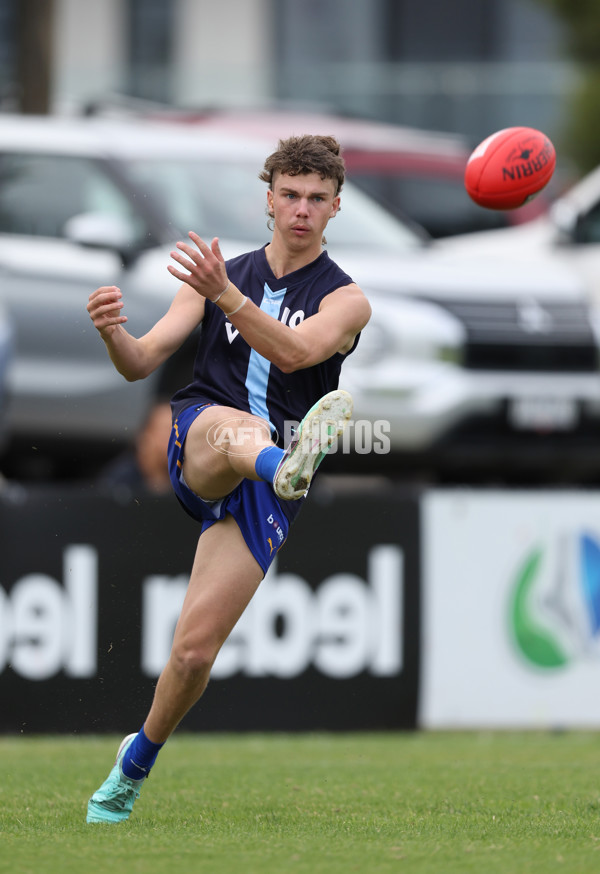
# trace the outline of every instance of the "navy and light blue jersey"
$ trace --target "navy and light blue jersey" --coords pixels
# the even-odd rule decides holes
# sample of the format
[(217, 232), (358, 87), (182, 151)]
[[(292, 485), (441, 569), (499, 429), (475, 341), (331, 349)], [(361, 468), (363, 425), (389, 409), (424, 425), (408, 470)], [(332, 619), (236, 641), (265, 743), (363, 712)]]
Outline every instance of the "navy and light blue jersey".
[[(299, 422), (318, 399), (338, 386), (340, 370), (345, 355), (338, 353), (321, 363), (287, 375), (250, 347), (218, 306), (207, 300), (195, 363), (192, 383), (175, 394), (172, 400), (174, 419), (190, 404), (217, 403), (256, 414), (272, 424), (273, 437), (281, 447), (290, 434), (289, 422)], [(226, 264), (228, 277), (245, 295), (270, 316), (293, 328), (300, 324), (304, 319), (317, 313), (321, 302), (326, 295), (353, 282), (329, 257), (325, 251), (313, 262), (281, 278), (276, 278), (268, 263), (264, 248), (262, 248), (230, 260)]]

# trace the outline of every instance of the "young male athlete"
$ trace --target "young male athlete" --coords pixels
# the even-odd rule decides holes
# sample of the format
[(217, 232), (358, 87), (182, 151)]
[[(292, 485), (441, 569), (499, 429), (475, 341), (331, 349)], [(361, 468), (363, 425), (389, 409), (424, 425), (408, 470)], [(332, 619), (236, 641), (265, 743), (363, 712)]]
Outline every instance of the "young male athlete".
[[(261, 178), (268, 183), (267, 206), (273, 229), (271, 241), (263, 248), (224, 262), (216, 237), (210, 245), (190, 231), (191, 243), (178, 243), (169, 272), (183, 282), (168, 311), (147, 334), (137, 340), (125, 330), (122, 295), (117, 287), (101, 287), (90, 295), (88, 311), (117, 370), (128, 380), (144, 378), (162, 364), (202, 321), (192, 383), (172, 397), (173, 427), (169, 448), (170, 475), (176, 495), (186, 511), (201, 523), (201, 532), (186, 597), (177, 623), (170, 657), (158, 681), (150, 710), (140, 732), (124, 738), (109, 776), (88, 802), (87, 822), (117, 822), (127, 818), (162, 745), (205, 690), (215, 657), (252, 597), (299, 511), (318, 464), (351, 415), (351, 397), (337, 388), (342, 361), (354, 348), (370, 316), (370, 305), (359, 287), (322, 250), (324, 227), (338, 212), (345, 168), (336, 139), (309, 135), (280, 141), (278, 150), (267, 158)], [(299, 423), (294, 438), (285, 450), (281, 445), (291, 423)]]

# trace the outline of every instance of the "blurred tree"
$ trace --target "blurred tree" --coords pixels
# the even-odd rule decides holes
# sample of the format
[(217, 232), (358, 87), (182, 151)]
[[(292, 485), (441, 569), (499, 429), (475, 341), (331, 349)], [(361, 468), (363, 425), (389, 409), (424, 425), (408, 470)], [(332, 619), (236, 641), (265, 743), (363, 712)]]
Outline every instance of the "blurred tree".
[(51, 83), (54, 0), (18, 0), (18, 103), (20, 112), (30, 114), (45, 114), (49, 112), (51, 95)]
[(564, 21), (568, 25), (567, 41), (574, 58), (580, 61), (596, 64), (600, 61), (600, 7), (597, 0), (537, 0), (544, 5), (554, 10)]
[(538, 0), (538, 2), (554, 11), (565, 23), (567, 46), (572, 59), (579, 65), (580, 79), (573, 96), (567, 118), (563, 147), (582, 173), (588, 172), (600, 164), (600, 114), (598, 110), (600, 103), (600, 3), (596, 0)]

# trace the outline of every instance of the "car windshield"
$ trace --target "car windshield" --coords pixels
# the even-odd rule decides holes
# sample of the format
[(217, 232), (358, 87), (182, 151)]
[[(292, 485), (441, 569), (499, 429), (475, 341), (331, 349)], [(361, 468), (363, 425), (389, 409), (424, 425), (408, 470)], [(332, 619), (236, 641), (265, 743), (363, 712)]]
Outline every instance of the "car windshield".
[(355, 184), (393, 212), (398, 214), (400, 206), (403, 214), (411, 216), (427, 229), (428, 233), (435, 238), (481, 230), (489, 230), (507, 226), (507, 217), (505, 211), (480, 209), (468, 196), (464, 186), (462, 176), (447, 179), (440, 175), (425, 176), (413, 171), (395, 173), (374, 167), (371, 173), (362, 172), (350, 174)]
[[(128, 165), (129, 175), (140, 189), (157, 203), (162, 215), (173, 228), (175, 238), (193, 229), (202, 236), (226, 238), (262, 245), (270, 237), (266, 225), (266, 184), (259, 180), (255, 165), (212, 160), (167, 159), (135, 160)], [(360, 247), (397, 253), (423, 246), (423, 240), (412, 228), (398, 220), (357, 188), (346, 182), (342, 191), (341, 210), (326, 228), (327, 241), (337, 248)]]

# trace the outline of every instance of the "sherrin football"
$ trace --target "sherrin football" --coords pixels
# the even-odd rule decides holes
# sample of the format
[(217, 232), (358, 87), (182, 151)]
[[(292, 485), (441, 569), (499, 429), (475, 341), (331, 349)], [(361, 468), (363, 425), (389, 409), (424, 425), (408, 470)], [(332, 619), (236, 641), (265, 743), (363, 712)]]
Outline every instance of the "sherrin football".
[(527, 127), (511, 127), (499, 131), (486, 138), (472, 153), (467, 163), (465, 173), (465, 188), (473, 201), (483, 207), (499, 210), (515, 209), (525, 204), (538, 194), (549, 182), (555, 169), (556, 157), (554, 146), (547, 136), (539, 130)]

